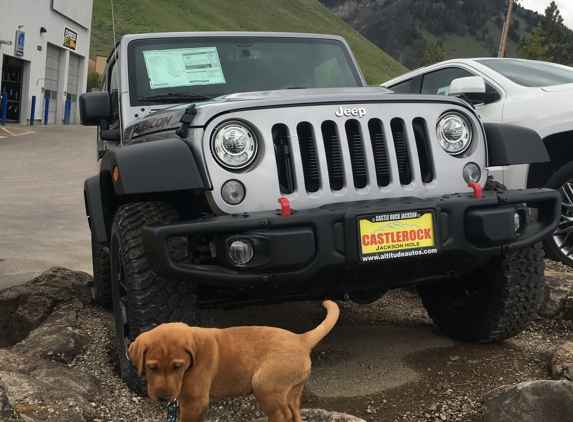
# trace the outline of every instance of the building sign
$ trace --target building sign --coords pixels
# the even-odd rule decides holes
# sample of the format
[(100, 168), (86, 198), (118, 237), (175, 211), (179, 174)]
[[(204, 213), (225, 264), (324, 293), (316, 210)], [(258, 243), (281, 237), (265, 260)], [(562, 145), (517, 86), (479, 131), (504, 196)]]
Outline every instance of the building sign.
[(14, 54), (17, 57), (22, 57), (24, 56), (24, 52), (25, 34), (23, 31), (17, 29), (16, 34), (16, 38)]
[(74, 51), (76, 50), (77, 36), (77, 32), (74, 31), (64, 26), (63, 46), (68, 48)]

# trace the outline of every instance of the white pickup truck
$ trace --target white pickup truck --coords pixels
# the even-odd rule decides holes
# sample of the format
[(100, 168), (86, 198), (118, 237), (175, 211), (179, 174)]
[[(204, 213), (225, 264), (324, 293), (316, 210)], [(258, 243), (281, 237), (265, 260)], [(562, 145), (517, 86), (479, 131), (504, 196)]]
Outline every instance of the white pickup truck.
[[(490, 172), (496, 180), (511, 189), (546, 187), (559, 190), (562, 198), (561, 219), (558, 229), (543, 241), (547, 256), (573, 267), (573, 68), (552, 63), (506, 58), (476, 58), (472, 59), (452, 59), (414, 70), (382, 84), (386, 88), (402, 93), (441, 94), (464, 95), (475, 104), (476, 111), (484, 123), (505, 123), (522, 126), (536, 131), (543, 140), (550, 157), (550, 162), (490, 168)], [(465, 78), (477, 78), (481, 80), (481, 87), (470, 80)], [(449, 86), (455, 81), (455, 87)]]

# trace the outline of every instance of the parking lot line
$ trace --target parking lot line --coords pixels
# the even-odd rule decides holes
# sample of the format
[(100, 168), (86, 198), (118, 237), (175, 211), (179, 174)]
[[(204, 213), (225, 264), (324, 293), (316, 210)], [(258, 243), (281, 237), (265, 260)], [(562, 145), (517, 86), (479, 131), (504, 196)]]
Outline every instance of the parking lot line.
[(6, 128), (4, 127), (0, 128), (4, 130), (4, 131), (12, 136), (19, 136), (31, 134), (35, 133), (35, 131), (31, 131), (27, 130), (25, 132), (19, 133), (14, 133)]

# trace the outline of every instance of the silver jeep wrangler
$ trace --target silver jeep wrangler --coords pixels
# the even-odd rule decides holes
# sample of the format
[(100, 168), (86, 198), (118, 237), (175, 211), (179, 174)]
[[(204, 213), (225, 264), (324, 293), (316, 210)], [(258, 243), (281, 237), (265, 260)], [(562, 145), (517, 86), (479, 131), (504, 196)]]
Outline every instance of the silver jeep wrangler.
[[(482, 125), (471, 104), (456, 97), (394, 94), (380, 87), (368, 87), (346, 42), (338, 36), (276, 33), (207, 33), (125, 35), (109, 55), (101, 92), (86, 93), (79, 98), (82, 124), (98, 126), (99, 173), (85, 181), (86, 210), (92, 235), (95, 298), (102, 306), (113, 306), (123, 378), (135, 392), (146, 389), (125, 353), (130, 342), (142, 332), (160, 323), (177, 320), (199, 325), (201, 309), (234, 307), (325, 298), (349, 299), (362, 304), (375, 301), (391, 288), (416, 285), (431, 318), (449, 335), (473, 342), (505, 339), (521, 332), (535, 315), (544, 279), (543, 253), (538, 242), (553, 232), (559, 222), (560, 196), (548, 189), (508, 190), (488, 178), (488, 167), (539, 162), (549, 159), (537, 134), (524, 128), (494, 124)], [(529, 219), (529, 208), (535, 208), (536, 221)]]

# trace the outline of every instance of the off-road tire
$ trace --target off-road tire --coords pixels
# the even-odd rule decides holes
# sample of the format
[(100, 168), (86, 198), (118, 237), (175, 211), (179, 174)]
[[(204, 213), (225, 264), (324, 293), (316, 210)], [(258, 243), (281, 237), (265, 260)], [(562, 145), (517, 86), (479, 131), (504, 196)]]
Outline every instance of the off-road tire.
[(557, 190), (560, 192), (562, 198), (561, 217), (559, 225), (555, 232), (551, 236), (547, 236), (543, 241), (546, 256), (555, 261), (560, 262), (573, 267), (573, 192), (570, 191), (573, 187), (573, 162), (570, 162), (558, 169), (548, 181), (545, 187)]
[[(171, 204), (158, 202), (141, 202), (122, 206), (117, 210), (112, 226), (110, 248), (114, 316), (118, 344), (119, 360), (122, 378), (129, 388), (141, 395), (146, 395), (146, 378), (139, 376), (128, 355), (128, 346), (138, 335), (160, 324), (167, 322), (181, 321), (191, 325), (200, 325), (199, 307), (195, 287), (192, 283), (172, 281), (155, 276), (151, 269), (143, 247), (140, 227), (150, 224), (178, 221), (178, 214)], [(186, 241), (178, 238), (169, 243), (173, 253), (181, 257), (186, 255)]]
[(112, 308), (112, 302), (111, 277), (109, 250), (105, 249), (105, 244), (97, 242), (92, 234), (91, 238), (92, 250), (93, 276), (93, 294), (95, 302), (102, 307), (107, 308)]
[(540, 242), (526, 249), (493, 257), (485, 267), (480, 268), (456, 281), (421, 285), (417, 287), (424, 306), (436, 325), (448, 335), (465, 341), (478, 342), (487, 342), (503, 340), (514, 336), (525, 330), (535, 316), (543, 293), (544, 275), (544, 255)]
[(497, 193), (503, 193), (503, 191), (507, 190), (506, 186), (501, 183), (496, 181), (492, 179), (488, 179), (483, 187), (483, 191), (494, 191)]
[[(462, 340), (474, 342), (487, 342), (503, 340), (514, 336), (525, 330), (535, 316), (543, 293), (544, 275), (544, 252), (540, 242), (529, 248), (492, 257), (485, 267), (481, 267), (455, 281), (420, 285), (418, 289), (424, 306), (436, 325), (448, 335)], [(503, 184), (489, 179), (483, 190), (501, 193), (507, 189)]]

